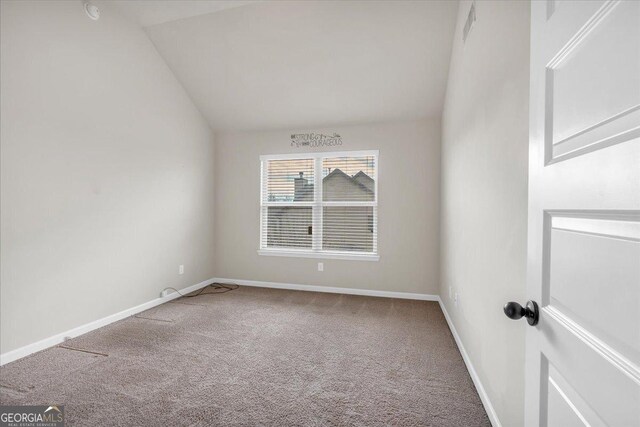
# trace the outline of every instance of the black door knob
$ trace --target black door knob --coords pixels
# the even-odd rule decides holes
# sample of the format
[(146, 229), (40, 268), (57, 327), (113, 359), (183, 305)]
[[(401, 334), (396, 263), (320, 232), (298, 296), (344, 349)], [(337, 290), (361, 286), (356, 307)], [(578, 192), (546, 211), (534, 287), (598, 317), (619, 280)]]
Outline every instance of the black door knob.
[(511, 319), (517, 320), (525, 316), (529, 325), (533, 326), (537, 324), (539, 319), (539, 311), (537, 303), (533, 301), (527, 301), (525, 308), (516, 302), (508, 302), (503, 308), (505, 315)]

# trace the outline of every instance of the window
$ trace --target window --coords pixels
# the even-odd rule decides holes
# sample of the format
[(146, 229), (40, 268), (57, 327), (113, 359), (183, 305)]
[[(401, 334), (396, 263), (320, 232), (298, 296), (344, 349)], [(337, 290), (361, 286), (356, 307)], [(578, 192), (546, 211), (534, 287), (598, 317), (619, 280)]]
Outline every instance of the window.
[(377, 260), (377, 181), (378, 151), (362, 151), (356, 152), (322, 153), (265, 156), (261, 156), (261, 217), (260, 254), (265, 255), (300, 256), (309, 257)]

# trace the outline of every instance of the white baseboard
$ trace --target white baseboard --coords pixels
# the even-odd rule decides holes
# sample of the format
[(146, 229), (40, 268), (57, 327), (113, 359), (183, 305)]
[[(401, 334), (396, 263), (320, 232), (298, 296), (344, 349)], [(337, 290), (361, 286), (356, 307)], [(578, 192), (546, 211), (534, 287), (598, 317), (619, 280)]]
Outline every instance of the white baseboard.
[[(427, 294), (371, 290), (283, 283), (221, 278), (213, 278), (182, 289), (180, 293), (189, 293), (200, 289), (214, 282), (233, 283), (244, 286), (307, 291), (357, 295), (418, 300), (435, 301), (439, 303), (457, 345), (491, 422), (494, 427), (502, 427), (494, 409), (475, 369), (450, 318), (446, 309), (439, 296)], [(157, 306), (179, 297), (178, 293), (174, 292), (166, 296), (157, 298), (145, 303), (97, 320), (0, 355), (0, 366), (61, 343), (68, 338), (73, 338)]]
[(439, 297), (435, 295), (415, 293), (399, 292), (384, 291), (349, 288), (308, 285), (258, 281), (226, 278), (216, 278), (215, 281), (222, 283), (231, 283), (244, 286), (294, 290), (318, 292), (344, 294), (368, 296), (416, 300), (439, 301)]
[(450, 329), (474, 384), (492, 425), (495, 427), (502, 427), (496, 412), (492, 405), (488, 395), (485, 390), (477, 373), (473, 366), (468, 354), (465, 349), (462, 342), (448, 313), (445, 306), (440, 298), (437, 298), (446, 320)]
[[(180, 296), (177, 292), (173, 292), (165, 296), (157, 298), (142, 304), (80, 326), (67, 331), (5, 353), (0, 355), (0, 366), (27, 356), (34, 353), (59, 344), (63, 342), (68, 338), (73, 338), (136, 314), (177, 298)], [(202, 288), (212, 283), (215, 279), (210, 279), (182, 289), (180, 292), (184, 294), (192, 292)]]

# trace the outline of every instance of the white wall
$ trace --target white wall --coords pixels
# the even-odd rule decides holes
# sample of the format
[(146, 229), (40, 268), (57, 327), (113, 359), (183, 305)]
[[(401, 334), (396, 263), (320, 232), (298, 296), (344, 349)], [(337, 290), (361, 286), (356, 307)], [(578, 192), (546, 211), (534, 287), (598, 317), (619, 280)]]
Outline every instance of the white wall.
[[(452, 55), (442, 128), (441, 296), (476, 370), (503, 426), (523, 425), (524, 376), (524, 341), (526, 322), (514, 322), (503, 316), (502, 305), (508, 300), (525, 303), (527, 208), (528, 97), (529, 45), (529, 3), (516, 1), (476, 1), (477, 20), (465, 44), (462, 43), (462, 30), (471, 3), (463, 0), (460, 5)], [(460, 295), (458, 308), (449, 297), (449, 286)]]
[[(103, 4), (101, 20), (93, 22), (84, 13), (81, 1), (1, 1), (1, 290), (1, 349), (3, 353), (156, 298), (164, 286), (183, 287), (213, 277), (214, 145), (211, 131), (142, 30), (125, 21)], [(185, 275), (177, 276), (178, 264), (185, 264)]]
[[(338, 126), (326, 129), (294, 129), (281, 131), (228, 133), (216, 135), (216, 252), (217, 276), (226, 278), (413, 293), (438, 294), (438, 280), (440, 119), (413, 122), (356, 126)], [(260, 155), (321, 150), (291, 148), (290, 134), (308, 132), (340, 133), (344, 144), (338, 148), (328, 148), (321, 151), (379, 150), (379, 176), (378, 245), (380, 257), (379, 262), (276, 257), (258, 255), (260, 214)], [(324, 261), (324, 272), (317, 272), (317, 261)]]

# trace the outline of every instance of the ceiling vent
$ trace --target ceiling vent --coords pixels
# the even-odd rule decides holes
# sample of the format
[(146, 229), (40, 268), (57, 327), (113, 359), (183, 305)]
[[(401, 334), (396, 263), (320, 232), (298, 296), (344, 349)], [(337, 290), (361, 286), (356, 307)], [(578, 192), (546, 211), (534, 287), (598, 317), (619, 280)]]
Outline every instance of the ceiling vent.
[(463, 42), (466, 42), (468, 36), (470, 32), (472, 27), (476, 20), (476, 17), (475, 0), (471, 5), (465, 24), (463, 31)]

